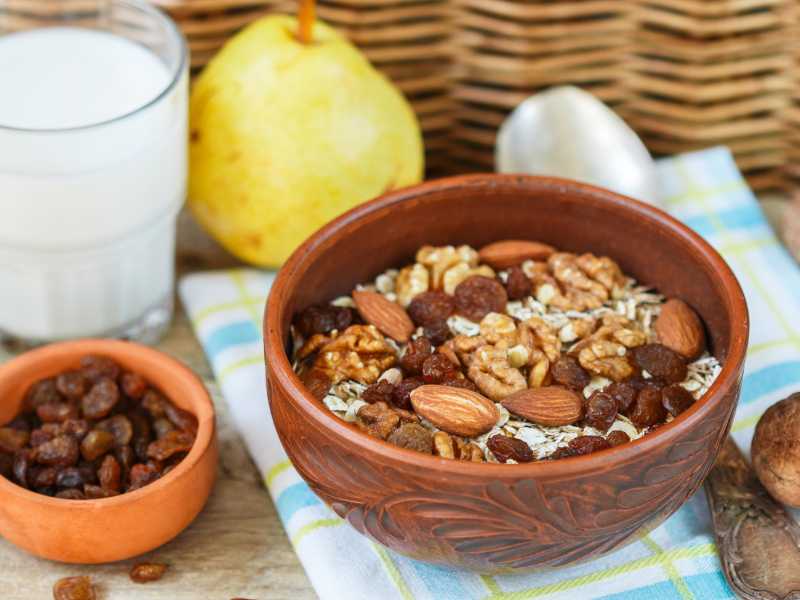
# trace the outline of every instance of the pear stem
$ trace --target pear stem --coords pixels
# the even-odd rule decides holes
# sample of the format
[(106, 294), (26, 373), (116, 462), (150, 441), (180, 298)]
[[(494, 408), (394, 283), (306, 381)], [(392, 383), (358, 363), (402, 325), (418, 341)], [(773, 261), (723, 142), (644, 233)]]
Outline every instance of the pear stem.
[(306, 44), (310, 44), (313, 39), (313, 29), (315, 18), (315, 10), (316, 0), (300, 0), (300, 5), (298, 18), (299, 26), (298, 37), (301, 43)]

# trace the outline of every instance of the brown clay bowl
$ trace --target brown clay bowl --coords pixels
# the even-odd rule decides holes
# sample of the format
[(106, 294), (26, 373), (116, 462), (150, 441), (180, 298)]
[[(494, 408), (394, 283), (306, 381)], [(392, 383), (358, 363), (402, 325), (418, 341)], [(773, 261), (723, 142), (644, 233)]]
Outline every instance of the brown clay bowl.
[[(602, 189), (560, 179), (506, 175), (477, 175), (440, 180), (394, 192), (354, 209), (318, 231), (291, 256), (274, 282), (264, 321), (270, 405), (275, 425), (292, 463), (314, 491), (357, 530), (395, 551), (417, 559), (486, 572), (524, 570), (567, 565), (618, 549), (660, 524), (697, 490), (712, 465), (730, 426), (739, 393), (748, 334), (748, 312), (740, 286), (727, 264), (704, 240), (662, 211)], [(501, 239), (535, 239), (569, 251), (590, 251), (616, 258), (625, 272), (669, 295), (683, 298), (699, 311), (708, 329), (711, 350), (723, 364), (722, 372), (705, 397), (673, 422), (634, 442), (587, 456), (517, 465), (457, 462), (402, 449), (369, 436), (338, 418), (306, 390), (292, 370), (287, 353), (291, 317), (305, 306), (351, 292), (354, 284), (372, 279), (386, 268), (411, 262), (418, 246), (468, 243), (475, 247)]]
[(202, 382), (186, 367), (176, 360), (158, 351), (133, 343), (109, 340), (80, 340), (49, 345), (29, 352), (0, 366), (0, 423), (7, 423), (17, 414), (26, 391), (32, 383), (78, 366), (80, 358), (88, 353), (110, 356), (126, 369), (139, 373), (160, 390), (179, 407), (194, 414), (198, 420), (198, 434), (194, 445), (184, 460), (164, 477), (136, 491), (105, 499), (89, 500), (73, 500), (57, 499), (29, 491), (0, 476), (0, 534), (15, 545), (37, 556), (67, 563), (95, 564), (126, 559), (157, 548), (175, 537), (193, 521), (203, 507), (211, 491), (216, 476), (217, 448), (213, 404)]

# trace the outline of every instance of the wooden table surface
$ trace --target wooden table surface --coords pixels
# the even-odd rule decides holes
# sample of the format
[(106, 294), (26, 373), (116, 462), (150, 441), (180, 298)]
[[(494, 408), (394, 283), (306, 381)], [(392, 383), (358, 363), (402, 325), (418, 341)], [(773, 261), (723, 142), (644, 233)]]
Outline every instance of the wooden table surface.
[[(17, 549), (0, 538), (0, 597), (4, 600), (46, 600), (52, 598), (52, 586), (58, 578), (75, 575), (90, 575), (98, 586), (98, 600), (227, 600), (238, 597), (261, 600), (303, 600), (317, 598), (285, 534), (269, 495), (237, 432), (233, 429), (227, 408), (212, 377), (210, 368), (180, 305), (177, 301), (174, 324), (157, 348), (181, 359), (201, 376), (212, 393), (216, 405), (220, 455), (217, 483), (208, 503), (194, 523), (170, 543), (138, 559), (105, 565), (87, 566), (64, 565), (35, 558)], [(229, 266), (237, 264), (196, 228), (187, 215), (182, 215), (179, 226), (178, 273)], [(132, 584), (127, 573), (135, 562), (143, 559), (168, 563), (171, 567), (161, 581), (145, 585)], [(0, 347), (0, 363), (13, 355)]]

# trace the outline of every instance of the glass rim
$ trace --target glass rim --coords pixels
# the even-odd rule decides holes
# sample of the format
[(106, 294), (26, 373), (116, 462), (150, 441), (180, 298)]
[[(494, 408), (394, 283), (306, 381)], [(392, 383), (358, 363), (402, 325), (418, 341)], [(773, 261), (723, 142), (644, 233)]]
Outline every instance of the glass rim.
[(21, 127), (0, 123), (0, 130), (20, 133), (35, 134), (46, 134), (79, 132), (99, 128), (123, 121), (147, 110), (157, 104), (171, 93), (182, 77), (187, 65), (188, 57), (188, 44), (183, 34), (175, 21), (159, 8), (142, 0), (109, 0), (111, 4), (126, 5), (147, 14), (166, 26), (166, 30), (178, 43), (180, 55), (178, 63), (171, 76), (169, 83), (152, 99), (134, 109), (114, 117), (101, 121), (69, 127), (43, 128)]

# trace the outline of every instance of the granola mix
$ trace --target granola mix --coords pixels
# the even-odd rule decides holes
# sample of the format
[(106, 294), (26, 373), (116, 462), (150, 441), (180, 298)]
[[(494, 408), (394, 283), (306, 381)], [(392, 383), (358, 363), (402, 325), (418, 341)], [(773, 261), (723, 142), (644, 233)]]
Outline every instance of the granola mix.
[(637, 439), (673, 419), (704, 395), (720, 372), (721, 366), (706, 350), (704, 328), (696, 312), (679, 299), (668, 299), (626, 276), (612, 259), (591, 254), (571, 254), (534, 241), (506, 240), (476, 250), (468, 246), (420, 247), (414, 264), (387, 271), (327, 305), (312, 306), (299, 313), (293, 322), (294, 368), (309, 389), (337, 416), (390, 443), (445, 458), (482, 462), (520, 463), (586, 454)]

